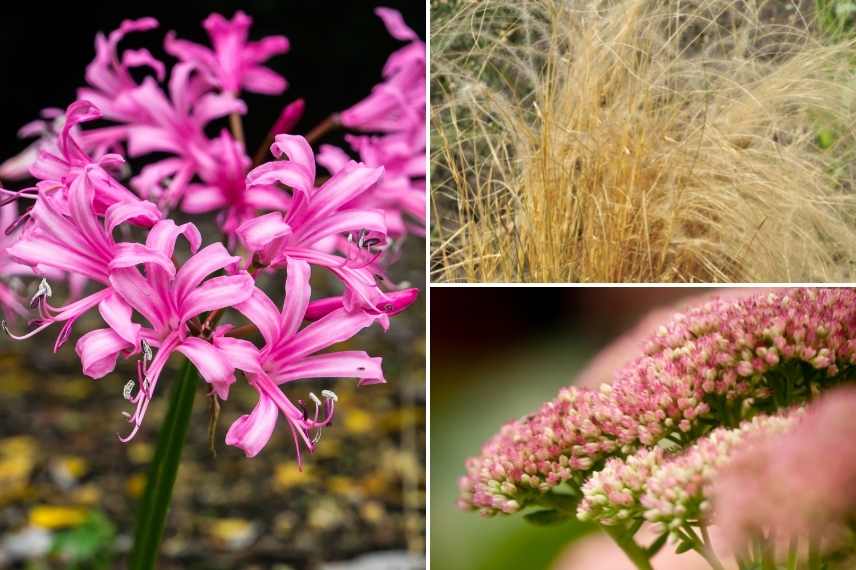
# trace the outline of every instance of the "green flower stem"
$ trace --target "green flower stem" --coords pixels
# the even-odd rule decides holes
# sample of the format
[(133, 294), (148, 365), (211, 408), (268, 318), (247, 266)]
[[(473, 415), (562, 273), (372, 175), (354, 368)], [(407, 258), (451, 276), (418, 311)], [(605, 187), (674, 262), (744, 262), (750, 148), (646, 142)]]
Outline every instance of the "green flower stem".
[(631, 534), (624, 531), (620, 527), (601, 525), (604, 530), (614, 541), (635, 565), (638, 570), (653, 570), (648, 553), (640, 545), (636, 543)]
[(193, 402), (199, 383), (199, 374), (190, 362), (186, 361), (178, 381), (174, 383), (168, 411), (158, 435), (158, 443), (147, 477), (145, 490), (136, 515), (137, 525), (135, 531), (134, 543), (129, 562), (129, 570), (151, 570), (156, 567), (157, 557), (180, 461), (182, 449), (187, 435)]
[(788, 555), (787, 570), (797, 570), (798, 560), (798, 542), (796, 538), (792, 538), (789, 544)]
[(700, 528), (702, 535), (701, 547), (702, 549), (702, 555), (714, 570), (724, 570), (724, 566), (723, 564), (714, 551), (707, 525), (701, 523)]

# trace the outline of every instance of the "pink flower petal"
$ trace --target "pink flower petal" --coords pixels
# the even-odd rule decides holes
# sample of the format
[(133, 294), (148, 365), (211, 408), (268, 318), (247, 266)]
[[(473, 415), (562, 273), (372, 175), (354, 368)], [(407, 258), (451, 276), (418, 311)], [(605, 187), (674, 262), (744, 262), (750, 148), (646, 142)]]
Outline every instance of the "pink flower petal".
[(256, 326), (263, 337), (268, 344), (275, 342), (280, 333), (280, 315), (278, 309), (266, 294), (260, 289), (254, 287), (252, 295), (246, 300), (239, 304), (235, 305), (235, 309), (240, 312)]
[(278, 212), (273, 212), (252, 219), (245, 222), (237, 228), (236, 233), (241, 240), (250, 251), (254, 252), (259, 250), (275, 239), (289, 234), (291, 230), (289, 226), (283, 220), (282, 214)]
[(96, 329), (82, 336), (76, 344), (76, 352), (81, 360), (84, 374), (95, 379), (100, 378), (113, 371), (120, 351), (132, 347), (129, 343), (124, 340), (111, 329)]
[(230, 385), (235, 382), (234, 368), (222, 353), (209, 343), (197, 337), (189, 337), (176, 347), (177, 351), (183, 354), (191, 361), (205, 381), (209, 383), (221, 399), (227, 399)]
[(382, 357), (371, 357), (364, 351), (339, 351), (333, 353), (308, 356), (291, 364), (286, 365), (276, 370), (271, 377), (276, 383), (280, 384), (296, 380), (314, 378), (359, 378), (359, 385), (386, 383), (382, 369)]
[(307, 262), (295, 260), (289, 260), (286, 271), (285, 296), (280, 324), (282, 338), (292, 337), (297, 331), (304, 318), (311, 297), (310, 276), (310, 267)]
[(204, 312), (236, 305), (244, 301), (252, 295), (254, 288), (254, 278), (245, 272), (236, 275), (212, 278), (193, 290), (184, 298), (182, 305), (178, 308), (180, 321), (184, 321)]
[(174, 286), (175, 290), (175, 297), (180, 305), (190, 292), (198, 287), (207, 276), (230, 265), (240, 263), (241, 257), (231, 255), (221, 243), (217, 242), (209, 245), (196, 253), (185, 262), (176, 275)]
[(265, 394), (260, 392), (258, 401), (251, 414), (241, 416), (230, 426), (225, 439), (227, 445), (236, 446), (243, 450), (247, 457), (255, 457), (270, 440), (278, 418), (279, 411), (275, 403)]

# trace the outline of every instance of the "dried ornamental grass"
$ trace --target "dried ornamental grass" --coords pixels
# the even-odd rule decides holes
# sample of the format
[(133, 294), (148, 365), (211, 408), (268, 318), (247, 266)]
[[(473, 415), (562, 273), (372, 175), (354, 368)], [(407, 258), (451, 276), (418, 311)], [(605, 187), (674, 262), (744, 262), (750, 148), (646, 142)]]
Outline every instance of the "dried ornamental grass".
[[(432, 268), (434, 279), (444, 281), (626, 282), (631, 281), (845, 281), (853, 276), (856, 245), (852, 160), (856, 114), (852, 76), (853, 44), (826, 45), (812, 35), (811, 25), (798, 18), (799, 27), (784, 26), (764, 17), (765, 2), (724, 0), (490, 1), (467, 4), (436, 22), (432, 36)], [(819, 129), (834, 133), (832, 145), (822, 150), (816, 140)]]

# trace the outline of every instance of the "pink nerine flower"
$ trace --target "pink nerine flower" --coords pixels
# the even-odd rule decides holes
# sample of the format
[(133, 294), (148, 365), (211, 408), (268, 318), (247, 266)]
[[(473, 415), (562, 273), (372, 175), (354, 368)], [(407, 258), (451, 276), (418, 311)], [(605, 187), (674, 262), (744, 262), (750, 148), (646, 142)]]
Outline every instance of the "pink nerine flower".
[[(414, 133), (394, 133), (383, 137), (355, 136), (347, 135), (346, 139), (359, 154), (361, 162), (369, 166), (384, 167), (384, 176), (372, 190), (366, 193), (349, 205), (353, 207), (378, 209), (383, 210), (389, 235), (397, 239), (408, 234), (424, 235), (425, 219), (425, 145), (424, 128)], [(322, 144), (317, 161), (334, 174), (346, 166), (351, 159), (338, 147)]]
[(253, 387), (258, 391), (259, 401), (251, 414), (240, 417), (229, 429), (226, 439), (227, 444), (239, 447), (250, 457), (254, 456), (268, 443), (280, 413), (284, 416), (292, 433), (299, 462), (301, 442), (312, 453), (323, 429), (332, 419), (336, 398), (335, 393), (322, 391), (323, 402), (310, 392), (310, 396), (316, 405), (315, 413), (310, 416), (302, 405), (295, 405), (278, 386), (305, 379), (332, 377), (358, 377), (360, 385), (385, 382), (381, 367), (381, 358), (374, 358), (361, 351), (344, 351), (316, 354), (321, 350), (348, 339), (377, 320), (378, 316), (362, 311), (333, 310), (304, 328), (299, 327), (306, 317), (310, 296), (310, 265), (303, 261), (290, 260), (287, 265), (284, 307), (281, 312), (264, 292), (256, 288), (249, 299), (234, 307), (256, 325), (265, 342), (261, 350), (248, 341), (222, 336), (215, 337), (215, 344), (236, 367), (246, 372)]
[[(351, 206), (377, 183), (383, 174), (383, 168), (372, 168), (352, 161), (319, 187), (315, 186), (316, 171), (314, 152), (302, 136), (278, 135), (270, 149), (276, 158), (288, 158), (263, 164), (247, 174), (247, 193), (254, 196), (254, 203), (265, 201), (272, 206), (277, 204), (288, 213), (272, 212), (247, 221), (236, 232), (249, 251), (254, 252), (264, 265), (283, 266), (290, 260), (301, 260), (327, 269), (337, 276), (347, 287), (346, 307), (376, 308), (388, 299), (378, 288), (370, 266), (382, 252), (378, 247), (387, 245), (384, 211)], [(343, 233), (350, 236), (345, 257), (329, 252)], [(279, 184), (290, 188), (294, 191), (289, 195), (280, 189)]]
[[(227, 399), (229, 387), (235, 380), (233, 364), (218, 350), (204, 339), (190, 335), (188, 322), (199, 314), (237, 305), (252, 295), (254, 279), (244, 271), (231, 275), (209, 278), (214, 272), (238, 266), (240, 258), (229, 254), (221, 243), (214, 243), (200, 250), (201, 236), (193, 224), (176, 225), (172, 220), (164, 220), (155, 225), (149, 233), (145, 245), (131, 244), (121, 261), (112, 263), (109, 279), (113, 294), (101, 309), (101, 314), (109, 328), (95, 330), (81, 337), (76, 348), (83, 364), (84, 373), (95, 378), (103, 376), (114, 369), (118, 354), (122, 351), (135, 352), (141, 346), (158, 347), (157, 355), (145, 354), (138, 368), (138, 393), (131, 401), (137, 408), (128, 418), (133, 430), (122, 441), (128, 441), (139, 429), (163, 368), (173, 351), (180, 352), (192, 362), (202, 377), (220, 398)], [(193, 255), (177, 269), (172, 261), (176, 241), (182, 234), (187, 240)], [(132, 322), (132, 309), (146, 320), (148, 327)], [(138, 270), (137, 265), (143, 266), (144, 272)]]
[(346, 127), (367, 131), (397, 132), (417, 129), (424, 126), (425, 114), (425, 45), (414, 31), (405, 24), (400, 13), (389, 8), (378, 8), (374, 11), (383, 21), (389, 33), (395, 38), (409, 43), (391, 55), (384, 66), (383, 73), (384, 81), (373, 89), (371, 94), (360, 102), (340, 114), (340, 120)]
[[(103, 214), (108, 207), (117, 203), (131, 203), (140, 201), (136, 195), (122, 185), (109, 173), (107, 169), (114, 169), (124, 164), (124, 160), (119, 154), (106, 154), (93, 161), (72, 133), (79, 124), (101, 118), (101, 111), (90, 102), (81, 100), (71, 104), (66, 111), (64, 124), (60, 133), (55, 142), (42, 144), (37, 159), (30, 169), (31, 174), (42, 181), (41, 186), (69, 188), (83, 178), (85, 184), (92, 188), (94, 213)], [(151, 221), (146, 216), (134, 221), (142, 225), (150, 225)]]
[(647, 352), (621, 370), (612, 384), (605, 384), (597, 391), (564, 387), (556, 398), (528, 417), (509, 423), (483, 447), (481, 456), (468, 460), (467, 475), (462, 479), (459, 505), (489, 514), (517, 511), (533, 499), (532, 489), (543, 494), (563, 482), (583, 480), (597, 462), (611, 456), (626, 456), (640, 447), (651, 447), (667, 437), (683, 447), (698, 438), (710, 424), (732, 425), (759, 410), (788, 406), (808, 399), (813, 392), (846, 378), (856, 363), (856, 289), (803, 289), (766, 292), (731, 301), (714, 300), (675, 316), (671, 322), (660, 327), (647, 344)]
[(100, 284), (103, 288), (85, 297), (62, 307), (54, 307), (47, 301), (51, 289), (45, 285), (41, 288), (34, 299), (40, 313), (34, 330), (22, 336), (11, 335), (17, 339), (28, 338), (57, 322), (64, 322), (63, 327), (56, 340), (55, 351), (68, 339), (74, 321), (93, 307), (109, 302), (112, 295), (109, 278), (112, 269), (125, 266), (141, 256), (147, 256), (163, 264), (171, 264), (170, 260), (136, 243), (117, 243), (113, 236), (114, 229), (130, 220), (145, 220), (150, 224), (157, 222), (162, 216), (154, 204), (136, 199), (112, 204), (105, 212), (103, 219), (96, 216), (96, 189), (103, 180), (97, 166), (86, 166), (74, 179), (69, 188), (42, 186), (34, 206), (27, 212), (31, 223), (22, 229), (21, 237), (6, 250), (14, 261), (33, 268), (48, 268), (83, 277)]
[(0, 164), (0, 180), (20, 180), (30, 177), (29, 169), (36, 160), (40, 149), (44, 145), (55, 145), (56, 138), (63, 126), (65, 119), (63, 110), (55, 108), (47, 108), (42, 110), (40, 114), (42, 118), (30, 122), (21, 127), (18, 132), (18, 137), (22, 139), (38, 138), (18, 154)]
[(115, 104), (122, 94), (135, 89), (138, 85), (131, 75), (131, 68), (146, 67), (153, 71), (158, 81), (163, 81), (165, 74), (165, 66), (146, 49), (126, 50), (120, 56), (117, 45), (128, 33), (148, 31), (158, 27), (158, 22), (153, 18), (143, 18), (136, 20), (126, 20), (106, 37), (100, 32), (96, 37), (96, 56), (86, 69), (85, 77), (89, 86), (78, 90), (78, 98), (90, 102), (100, 109), (109, 120), (124, 120), (124, 111)]
[(736, 455), (733, 461), (716, 478), (711, 493), (717, 524), (722, 527), (732, 548), (739, 549), (763, 532), (780, 540), (817, 538), (822, 541), (821, 548), (834, 549), (842, 538), (852, 535), (852, 523), (856, 514), (856, 448), (853, 443), (856, 436), (856, 389), (849, 386), (833, 390), (809, 407), (800, 422), (787, 434), (772, 434)]
[(287, 83), (282, 76), (261, 65), (265, 61), (274, 55), (288, 52), (289, 42), (285, 36), (268, 36), (257, 42), (247, 42), (252, 19), (243, 12), (237, 11), (231, 21), (216, 13), (210, 15), (203, 23), (214, 47), (213, 51), (205, 46), (176, 38), (173, 32), (168, 35), (165, 42), (166, 51), (183, 61), (191, 63), (207, 76), (210, 82), (219, 86), (223, 91), (237, 95), (241, 90), (272, 95), (280, 94), (286, 89)]

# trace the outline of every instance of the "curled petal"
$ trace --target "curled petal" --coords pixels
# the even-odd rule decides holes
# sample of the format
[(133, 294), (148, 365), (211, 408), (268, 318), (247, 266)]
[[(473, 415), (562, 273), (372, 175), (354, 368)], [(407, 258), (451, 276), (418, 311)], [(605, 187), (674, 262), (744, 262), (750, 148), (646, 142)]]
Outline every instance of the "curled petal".
[(284, 222), (282, 214), (278, 212), (271, 212), (271, 213), (256, 217), (243, 223), (237, 228), (236, 232), (241, 240), (251, 252), (258, 251), (275, 239), (288, 235), (291, 231), (289, 225)]
[(386, 383), (382, 369), (382, 357), (371, 357), (364, 351), (340, 351), (327, 354), (309, 356), (279, 369), (271, 376), (274, 381), (280, 384), (296, 380), (315, 378), (359, 378), (359, 385)]
[(310, 174), (313, 181), (315, 177), (315, 158), (311, 147), (306, 139), (300, 135), (280, 134), (275, 137), (275, 141), (271, 147), (271, 151), (276, 158), (281, 158), (284, 154), (291, 161), (305, 168)]
[(108, 297), (101, 301), (98, 306), (99, 312), (107, 325), (121, 338), (129, 344), (136, 346), (139, 337), (140, 325), (132, 322), (132, 308), (117, 294), (111, 293)]
[(252, 295), (254, 288), (254, 280), (248, 273), (244, 272), (236, 275), (211, 278), (197, 288), (193, 290), (185, 297), (179, 310), (181, 320), (185, 321), (203, 312), (234, 306), (244, 301)]
[(220, 242), (209, 245), (199, 251), (186, 261), (177, 273), (174, 286), (176, 290), (175, 295), (180, 304), (188, 293), (199, 286), (207, 276), (230, 265), (239, 263), (241, 258), (230, 254)]
[(289, 260), (287, 264), (287, 273), (285, 289), (285, 297), (280, 326), (282, 337), (288, 338), (294, 335), (304, 319), (311, 296), (310, 277), (310, 266), (306, 261)]
[(107, 231), (111, 234), (117, 226), (129, 220), (134, 220), (137, 224), (139, 220), (147, 220), (151, 226), (162, 218), (162, 214), (155, 204), (147, 201), (138, 200), (140, 201), (122, 202), (118, 202), (110, 206), (105, 213)]
[(251, 414), (239, 417), (230, 427), (226, 436), (226, 444), (238, 447), (243, 450), (247, 457), (255, 457), (270, 440), (278, 418), (279, 411), (275, 403), (265, 393), (260, 393), (258, 401)]
[(95, 379), (101, 378), (114, 370), (119, 352), (132, 346), (111, 329), (97, 329), (86, 334), (79, 339), (76, 345), (76, 352), (81, 360), (84, 374)]
[(121, 243), (116, 246), (116, 253), (109, 265), (111, 269), (116, 269), (132, 267), (139, 264), (152, 264), (160, 267), (166, 271), (170, 276), (174, 276), (176, 271), (173, 263), (170, 258), (165, 255), (161, 252), (137, 243)]
[(191, 251), (195, 253), (201, 245), (201, 235), (197, 227), (193, 223), (188, 223), (178, 226), (170, 218), (159, 222), (155, 225), (149, 233), (146, 242), (146, 246), (154, 250), (161, 251), (166, 258), (171, 258), (173, 254), (176, 241), (180, 235), (184, 235), (190, 245)]
[(235, 382), (234, 368), (224, 354), (209, 343), (197, 337), (189, 337), (177, 346), (176, 350), (185, 355), (194, 365), (204, 380), (210, 384), (217, 395), (222, 399), (227, 399), (230, 385)]
[(241, 339), (222, 336), (215, 336), (213, 340), (214, 345), (227, 359), (235, 368), (250, 373), (257, 373), (262, 371), (259, 363), (260, 355), (259, 349), (249, 341)]
[(389, 8), (381, 7), (375, 8), (375, 14), (381, 18), (391, 36), (402, 41), (411, 41), (420, 40), (417, 35), (405, 22), (400, 12)]

